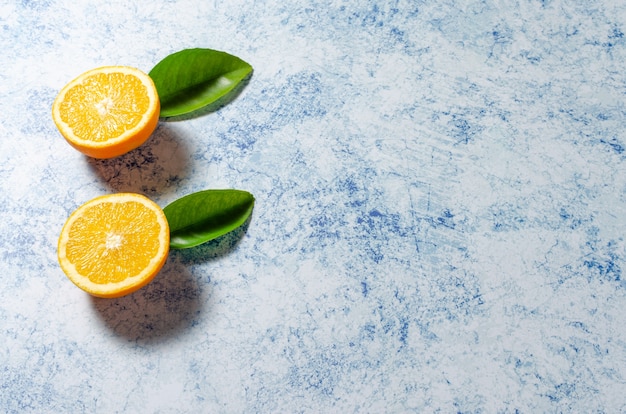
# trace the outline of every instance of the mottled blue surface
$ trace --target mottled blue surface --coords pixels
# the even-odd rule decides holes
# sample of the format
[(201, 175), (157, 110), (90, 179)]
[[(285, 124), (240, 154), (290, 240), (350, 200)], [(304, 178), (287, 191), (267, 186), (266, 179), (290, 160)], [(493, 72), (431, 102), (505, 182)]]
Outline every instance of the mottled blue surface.
[[(626, 412), (626, 69), (626, 5), (619, 1), (309, 1), (108, 1), (0, 0), (0, 234), (0, 412), (7, 413), (431, 413)], [(163, 270), (151, 285), (132, 295), (116, 300), (93, 299), (72, 285), (56, 263), (56, 242), (62, 225), (74, 208), (97, 195), (130, 190), (148, 195), (162, 206), (197, 189), (229, 187), (249, 190), (257, 199), (252, 219), (244, 228), (198, 248), (171, 253)], [(168, 54), (191, 46), (230, 51), (253, 65), (256, 72), (230, 105), (187, 121), (162, 122), (147, 144), (120, 158), (100, 162), (83, 156), (65, 144), (50, 118), (51, 103), (62, 86), (81, 72), (102, 65), (133, 65), (146, 71)]]

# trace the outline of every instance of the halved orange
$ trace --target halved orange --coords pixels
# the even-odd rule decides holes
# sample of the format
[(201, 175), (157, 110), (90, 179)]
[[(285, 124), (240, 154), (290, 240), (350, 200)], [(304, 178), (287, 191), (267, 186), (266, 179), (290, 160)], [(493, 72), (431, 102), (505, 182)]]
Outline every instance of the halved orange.
[(158, 126), (160, 103), (155, 85), (149, 75), (136, 68), (125, 66), (105, 66), (85, 72), (69, 83), (60, 92), (52, 105), (52, 117), (57, 127), (69, 144), (86, 155), (97, 158), (112, 158), (126, 153), (138, 147), (146, 141)]
[(163, 210), (155, 203), (143, 195), (131, 193), (119, 193), (97, 197), (83, 204), (70, 215), (61, 232), (58, 243), (58, 259), (61, 267), (69, 279), (80, 288), (94, 296), (109, 298), (119, 297), (134, 292), (149, 283), (161, 269), (167, 259), (170, 237), (169, 226)]

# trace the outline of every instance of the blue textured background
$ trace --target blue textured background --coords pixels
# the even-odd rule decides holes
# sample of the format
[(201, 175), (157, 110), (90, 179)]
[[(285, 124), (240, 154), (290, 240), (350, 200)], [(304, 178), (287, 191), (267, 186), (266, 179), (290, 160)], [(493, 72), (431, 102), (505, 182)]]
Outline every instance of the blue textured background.
[[(626, 412), (626, 243), (626, 107), (626, 5), (617, 1), (299, 1), (27, 1), (0, 0), (0, 235), (0, 412), (173, 413), (222, 412), (226, 413), (577, 412)], [(74, 287), (56, 264), (56, 241), (67, 216), (79, 205), (97, 195), (121, 191), (141, 192), (162, 205), (198, 189), (231, 187), (249, 190), (258, 200), (249, 226), (198, 248), (172, 253), (155, 282), (135, 294), (116, 300), (93, 299)], [(190, 120), (161, 123), (147, 144), (124, 156), (104, 162), (86, 158), (67, 145), (50, 119), (51, 103), (62, 86), (83, 71), (102, 65), (132, 65), (147, 71), (168, 54), (192, 46), (228, 51), (251, 63), (256, 71), (236, 99), (221, 109)]]

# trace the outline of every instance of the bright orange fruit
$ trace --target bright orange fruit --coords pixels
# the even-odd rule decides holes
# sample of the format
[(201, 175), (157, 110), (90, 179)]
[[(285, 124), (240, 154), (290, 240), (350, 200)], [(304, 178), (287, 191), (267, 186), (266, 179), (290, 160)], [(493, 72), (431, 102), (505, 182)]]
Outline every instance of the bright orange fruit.
[(109, 298), (119, 297), (134, 292), (149, 283), (161, 269), (165, 262), (169, 251), (170, 232), (166, 216), (158, 205), (143, 195), (131, 193), (120, 193), (96, 197), (81, 206), (70, 215), (61, 232), (58, 244), (58, 259), (61, 267), (69, 279), (80, 288), (94, 296)]
[(86, 155), (97, 158), (112, 158), (126, 153), (136, 148), (145, 142), (157, 127), (159, 118), (160, 103), (155, 85), (150, 77), (138, 69), (125, 66), (106, 66), (87, 71), (66, 85), (57, 96), (52, 107), (52, 117), (57, 127), (69, 144)]

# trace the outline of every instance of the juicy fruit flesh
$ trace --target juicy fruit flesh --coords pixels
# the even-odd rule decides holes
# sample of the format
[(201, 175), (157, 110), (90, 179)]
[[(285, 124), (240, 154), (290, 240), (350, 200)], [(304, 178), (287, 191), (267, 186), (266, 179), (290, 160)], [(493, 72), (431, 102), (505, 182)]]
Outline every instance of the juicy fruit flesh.
[(158, 205), (143, 195), (131, 193), (117, 193), (98, 197), (84, 204), (71, 214), (62, 229), (58, 244), (58, 257), (61, 267), (69, 279), (78, 287), (94, 296), (109, 298), (119, 297), (136, 291), (151, 281), (164, 265), (169, 252), (170, 232), (166, 216)]
[(60, 133), (73, 148), (88, 156), (101, 159), (113, 158), (127, 153), (143, 144), (152, 134), (158, 125), (160, 114), (160, 102), (156, 88), (151, 78), (139, 69), (127, 66), (103, 66), (83, 73), (63, 87), (52, 104), (52, 118)]
[[(75, 221), (69, 234), (66, 254), (69, 261), (74, 264), (77, 272), (97, 284), (116, 283), (138, 274), (144, 269), (146, 269), (159, 250), (159, 244), (151, 241), (159, 239), (160, 226), (158, 224), (155, 213), (138, 202), (131, 202), (122, 204), (116, 203), (111, 205), (99, 204), (87, 210)], [(110, 215), (115, 219), (104, 221), (100, 218), (106, 215)]]
[(122, 73), (98, 73), (89, 77), (79, 84), (68, 90), (60, 108), (61, 118), (71, 129), (76, 137), (88, 141), (103, 142), (121, 135), (139, 124), (150, 105), (150, 100), (146, 86), (137, 77)]

